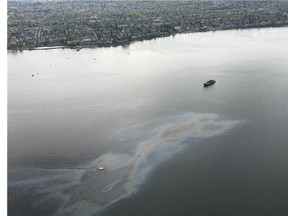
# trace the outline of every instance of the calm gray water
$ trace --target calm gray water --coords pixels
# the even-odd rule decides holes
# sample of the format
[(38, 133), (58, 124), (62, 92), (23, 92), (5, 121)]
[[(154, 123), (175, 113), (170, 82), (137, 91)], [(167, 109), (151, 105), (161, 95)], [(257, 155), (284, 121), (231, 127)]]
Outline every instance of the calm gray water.
[[(237, 30), (188, 34), (135, 43), (125, 47), (72, 50), (64, 49), (12, 52), (8, 52), (8, 211), (10, 216), (81, 215), (129, 216), (142, 215), (162, 216), (179, 215), (288, 215), (288, 28), (269, 28), (263, 29)], [(203, 82), (214, 78), (217, 84), (203, 89)]]

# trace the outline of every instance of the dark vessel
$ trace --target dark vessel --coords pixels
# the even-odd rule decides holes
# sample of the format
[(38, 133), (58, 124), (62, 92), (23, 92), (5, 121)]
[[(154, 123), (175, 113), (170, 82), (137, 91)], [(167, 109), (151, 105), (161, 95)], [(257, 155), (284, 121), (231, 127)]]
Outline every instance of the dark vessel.
[(215, 83), (217, 82), (214, 80), (210, 80), (208, 81), (204, 83), (203, 82), (204, 87), (207, 87), (214, 84)]

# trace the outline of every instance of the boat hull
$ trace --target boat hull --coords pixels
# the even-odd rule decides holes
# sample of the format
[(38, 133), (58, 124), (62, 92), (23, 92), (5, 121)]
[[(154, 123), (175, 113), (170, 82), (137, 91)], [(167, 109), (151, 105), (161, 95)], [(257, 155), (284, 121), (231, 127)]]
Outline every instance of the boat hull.
[(216, 81), (214, 80), (210, 80), (204, 83), (203, 84), (204, 87), (207, 87), (216, 83)]

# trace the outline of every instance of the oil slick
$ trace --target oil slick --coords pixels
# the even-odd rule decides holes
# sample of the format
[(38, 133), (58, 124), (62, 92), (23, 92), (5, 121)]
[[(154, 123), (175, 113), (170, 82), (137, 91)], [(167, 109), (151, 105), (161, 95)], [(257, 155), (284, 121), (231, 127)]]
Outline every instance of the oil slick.
[(185, 113), (185, 114), (166, 117), (147, 122), (121, 131), (124, 137), (130, 137), (124, 133), (142, 134), (142, 138), (132, 151), (124, 154), (107, 153), (99, 157), (88, 167), (80, 171), (75, 170), (78, 176), (80, 172), (82, 176), (73, 182), (68, 183), (64, 182), (61, 188), (57, 187), (55, 190), (50, 192), (51, 193), (60, 195), (65, 200), (63, 204), (54, 215), (87, 215), (96, 214), (110, 207), (112, 204), (137, 192), (155, 167), (166, 160), (172, 157), (189, 145), (193, 144), (193, 140), (209, 138), (223, 133), (232, 128), (238, 121), (225, 120), (215, 114), (207, 114)]
[[(149, 175), (155, 166), (173, 156), (187, 146), (187, 141), (191, 142), (191, 139), (198, 139), (209, 138), (221, 134), (234, 126), (238, 122), (234, 121), (221, 119), (218, 115), (212, 114), (203, 114), (187, 113), (182, 115), (172, 116), (156, 120), (139, 125), (134, 126), (132, 130), (139, 130), (146, 134), (147, 139), (139, 143), (136, 147), (133, 152), (125, 154), (116, 154), (108, 153), (101, 156), (94, 161), (94, 165), (88, 168), (83, 175), (79, 184), (70, 189), (62, 191), (68, 198), (66, 204), (58, 210), (59, 215), (66, 213), (72, 214), (78, 212), (87, 213), (91, 212), (95, 213), (108, 207), (119, 200), (129, 196), (138, 191), (141, 185)], [(85, 209), (79, 211), (80, 207)], [(79, 209), (75, 212), (75, 208)]]

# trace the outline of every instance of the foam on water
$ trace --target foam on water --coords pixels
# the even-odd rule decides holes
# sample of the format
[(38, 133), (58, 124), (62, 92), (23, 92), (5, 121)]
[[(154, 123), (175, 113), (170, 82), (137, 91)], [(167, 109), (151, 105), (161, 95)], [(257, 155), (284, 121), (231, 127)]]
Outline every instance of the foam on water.
[(214, 114), (203, 114), (188, 113), (156, 119), (152, 121), (137, 125), (121, 130), (123, 137), (130, 137), (124, 133), (144, 134), (145, 139), (135, 144), (135, 149), (124, 154), (107, 153), (99, 157), (82, 170), (74, 171), (74, 175), (78, 177), (68, 182), (63, 181), (50, 192), (56, 193), (65, 198), (62, 207), (59, 208), (55, 215), (90, 215), (104, 210), (119, 200), (128, 197), (137, 192), (155, 167), (164, 161), (172, 157), (190, 144), (192, 144), (193, 139), (200, 139), (209, 138), (221, 134), (234, 126), (238, 121), (225, 120)]

